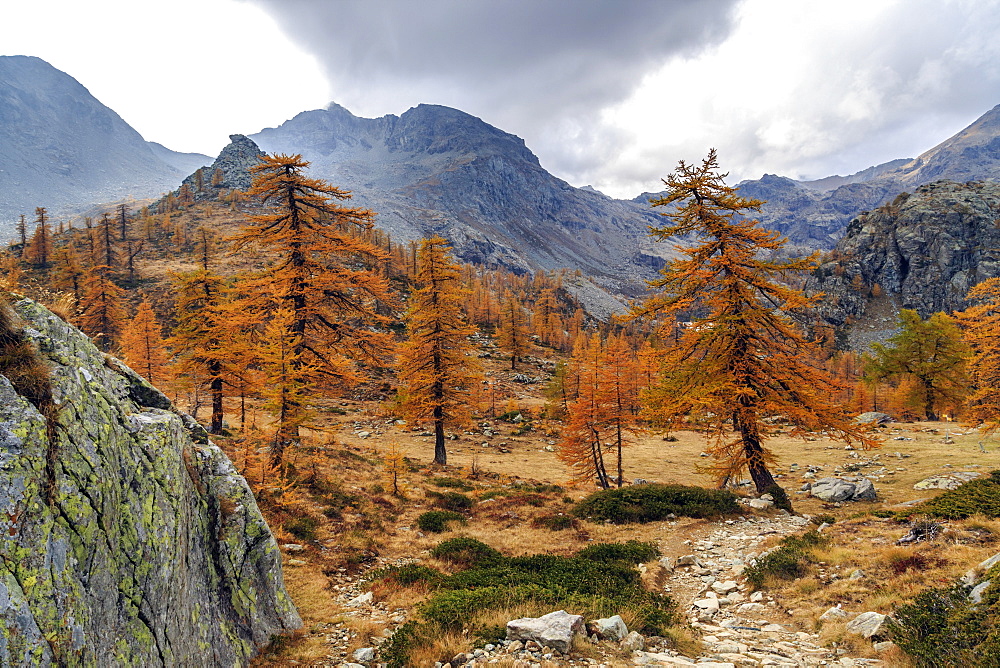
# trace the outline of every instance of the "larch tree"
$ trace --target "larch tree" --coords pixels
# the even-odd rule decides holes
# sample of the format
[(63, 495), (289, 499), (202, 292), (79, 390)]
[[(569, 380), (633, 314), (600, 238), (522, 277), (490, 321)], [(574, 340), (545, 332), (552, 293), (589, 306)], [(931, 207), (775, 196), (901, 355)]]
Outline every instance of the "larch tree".
[[(248, 216), (249, 224), (232, 238), (232, 249), (237, 252), (252, 247), (265, 249), (274, 260), (264, 272), (243, 281), (247, 296), (245, 310), (266, 315), (283, 306), (291, 315), (288, 334), (296, 344), (289, 363), (309, 370), (309, 382), (334, 390), (345, 390), (361, 381), (357, 363), (379, 368), (387, 365), (393, 342), (385, 330), (396, 302), (382, 273), (371, 268), (389, 259), (386, 252), (361, 236), (373, 227), (374, 213), (366, 209), (342, 207), (337, 202), (350, 199), (350, 193), (304, 174), (308, 164), (300, 155), (262, 156), (261, 163), (252, 168), (254, 179), (249, 194), (267, 208), (269, 212)], [(300, 413), (305, 411), (305, 404), (296, 405), (298, 394), (292, 393), (278, 429), (280, 436), (272, 453), (273, 462), (280, 463), (285, 446), (298, 440)]]
[(945, 313), (934, 313), (924, 321), (915, 310), (901, 309), (900, 314), (900, 331), (888, 339), (887, 344), (873, 343), (871, 357), (865, 367), (865, 374), (870, 380), (891, 378), (901, 382), (905, 390), (906, 403), (917, 407), (927, 420), (934, 421), (939, 419), (940, 409), (945, 406), (955, 407), (961, 404), (968, 386), (966, 363), (970, 353), (957, 322)]
[(25, 250), (24, 257), (38, 269), (46, 270), (50, 267), (53, 252), (52, 233), (48, 220), (47, 211), (44, 207), (37, 207), (36, 212), (36, 229)]
[[(764, 202), (743, 197), (725, 183), (713, 148), (700, 165), (681, 163), (664, 181), (666, 194), (652, 201), (653, 206), (671, 207), (664, 215), (670, 223), (650, 230), (657, 241), (688, 234), (697, 241), (676, 247), (682, 256), (670, 262), (650, 284), (659, 293), (634, 308), (630, 317), (655, 319), (663, 346), (660, 358), (660, 379), (650, 392), (658, 409), (654, 418), (675, 429), (689, 420), (703, 425), (711, 439), (712, 470), (721, 486), (747, 470), (759, 494), (776, 485), (768, 466), (774, 460), (764, 441), (779, 429), (773, 418), (781, 417), (793, 425), (793, 436), (820, 429), (838, 438), (873, 448), (878, 443), (851, 423), (843, 407), (831, 401), (837, 381), (813, 363), (814, 345), (790, 316), (812, 302), (800, 291), (786, 286), (778, 279), (808, 270), (810, 258), (787, 261), (769, 260), (762, 257), (780, 249), (786, 242), (775, 232), (765, 230), (745, 214), (758, 211)], [(675, 318), (682, 313), (691, 324), (679, 331), (673, 344)]]
[(623, 448), (628, 445), (627, 436), (637, 431), (639, 398), (638, 375), (638, 361), (623, 336), (610, 336), (607, 341), (598, 360), (598, 390), (601, 398), (602, 420), (606, 430), (610, 433), (611, 443), (616, 455), (617, 471), (616, 481), (619, 488), (624, 484), (623, 463)]
[(95, 340), (100, 348), (106, 352), (111, 352), (120, 332), (125, 315), (122, 302), (125, 291), (111, 280), (109, 267), (101, 265), (90, 269), (84, 279), (83, 295), (79, 305), (80, 314), (79, 321), (81, 329)]
[(24, 214), (20, 214), (16, 229), (20, 242), (20, 253), (23, 254), (27, 244), (27, 226), (26, 219)]
[(497, 340), (499, 347), (511, 354), (511, 370), (516, 369), (517, 362), (522, 358), (528, 349), (528, 335), (527, 318), (523, 307), (511, 290), (506, 290), (500, 306), (499, 321), (497, 332)]
[(604, 459), (604, 442), (607, 435), (605, 429), (605, 408), (600, 379), (601, 342), (599, 333), (595, 333), (590, 337), (576, 345), (570, 364), (578, 381), (575, 397), (568, 403), (566, 423), (557, 452), (557, 457), (572, 470), (574, 482), (595, 482), (601, 489), (607, 489), (612, 485)]
[(967, 296), (973, 305), (956, 315), (964, 330), (972, 354), (968, 361), (968, 370), (971, 381), (972, 391), (967, 400), (965, 417), (980, 425), (984, 433), (991, 434), (1000, 429), (1000, 278), (991, 278), (973, 287)]
[(450, 248), (445, 239), (436, 236), (422, 241), (417, 256), (416, 290), (412, 293), (404, 319), (409, 336), (400, 349), (397, 364), (405, 412), (416, 420), (430, 419), (434, 426), (435, 444), (434, 463), (442, 465), (448, 464), (445, 445), (445, 426), (468, 421), (471, 392), (480, 375), (469, 337), (477, 330), (463, 318), (462, 305), (467, 293), (461, 286), (461, 267), (450, 258)]
[(162, 329), (148, 298), (144, 298), (137, 310), (135, 316), (122, 327), (120, 345), (123, 361), (152, 384), (161, 388), (170, 377), (167, 371), (168, 359)]

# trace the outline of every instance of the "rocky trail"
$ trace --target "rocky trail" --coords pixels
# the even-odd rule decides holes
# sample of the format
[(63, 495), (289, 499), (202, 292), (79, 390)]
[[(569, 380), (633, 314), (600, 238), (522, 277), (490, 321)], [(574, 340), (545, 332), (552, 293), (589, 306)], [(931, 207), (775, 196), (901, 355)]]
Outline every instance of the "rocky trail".
[[(770, 516), (749, 516), (699, 524), (679, 537), (678, 521), (664, 523), (663, 536), (655, 538), (664, 556), (643, 575), (676, 600), (695, 637), (700, 638), (701, 652), (682, 655), (668, 647), (663, 639), (628, 634), (618, 642), (608, 640), (595, 644), (605, 658), (571, 658), (534, 642), (503, 641), (454, 658), (450, 664), (438, 664), (437, 668), (494, 665), (524, 668), (544, 668), (562, 666), (699, 666), (703, 668), (720, 668), (744, 666), (845, 666), (884, 665), (877, 659), (848, 657), (844, 650), (820, 646), (818, 635), (802, 629), (813, 625), (811, 617), (798, 616), (765, 592), (751, 593), (742, 576), (745, 566), (765, 551), (763, 544), (774, 537), (804, 531), (810, 520), (780, 511)], [(371, 647), (348, 652), (354, 638), (346, 623), (332, 623), (312, 630), (325, 636), (329, 651), (324, 663), (318, 665), (345, 668), (378, 667), (377, 647), (409, 617), (405, 609), (389, 609), (363, 589), (364, 574), (349, 576), (346, 572), (334, 577), (337, 596), (343, 606), (343, 616), (363, 620), (370, 629)], [(384, 559), (371, 567), (378, 568), (413, 560)], [(621, 658), (630, 650), (631, 658)]]

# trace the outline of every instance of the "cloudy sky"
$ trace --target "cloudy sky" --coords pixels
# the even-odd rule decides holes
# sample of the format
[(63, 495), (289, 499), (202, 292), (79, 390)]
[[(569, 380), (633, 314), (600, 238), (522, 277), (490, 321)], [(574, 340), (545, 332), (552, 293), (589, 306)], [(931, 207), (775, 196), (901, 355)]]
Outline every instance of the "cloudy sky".
[(396, 115), (421, 102), (454, 106), (524, 138), (546, 168), (576, 186), (590, 184), (612, 195), (627, 197), (658, 188), (659, 181), (680, 159), (697, 160), (713, 145), (734, 181), (773, 172), (802, 179), (849, 173), (898, 157), (912, 157), (965, 127), (1000, 101), (1000, 0), (378, 0), (38, 0), (6, 4), (0, 31), (0, 55), (37, 55), (73, 76), (147, 138), (177, 150), (216, 154), (231, 133), (252, 133), (334, 100), (360, 116)]

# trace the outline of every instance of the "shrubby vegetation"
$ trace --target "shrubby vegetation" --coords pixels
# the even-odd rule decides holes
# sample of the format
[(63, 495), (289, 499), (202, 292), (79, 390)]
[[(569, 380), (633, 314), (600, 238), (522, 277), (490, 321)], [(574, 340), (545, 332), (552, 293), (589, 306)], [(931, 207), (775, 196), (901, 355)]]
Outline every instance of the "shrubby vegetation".
[(740, 512), (740, 507), (734, 494), (726, 490), (715, 490), (679, 485), (648, 484), (597, 492), (580, 501), (572, 511), (575, 516), (596, 520), (606, 520), (617, 524), (650, 522), (667, 519), (669, 515), (699, 518), (716, 517)]
[(1000, 517), (1000, 470), (995, 470), (988, 477), (964, 483), (954, 490), (949, 490), (932, 499), (897, 514), (897, 517), (906, 518), (916, 515), (925, 515), (945, 519), (965, 519), (974, 515), (981, 515), (992, 518)]
[(413, 565), (383, 570), (375, 578), (400, 585), (431, 587), (434, 591), (420, 609), (420, 620), (404, 625), (382, 649), (381, 659), (391, 666), (406, 666), (410, 650), (437, 634), (464, 629), (485, 642), (502, 636), (505, 628), (496, 625), (496, 613), (526, 606), (537, 608), (540, 614), (559, 608), (591, 618), (616, 614), (629, 609), (638, 621), (636, 630), (644, 633), (662, 635), (675, 620), (675, 605), (670, 598), (644, 589), (634, 564), (654, 558), (659, 554), (653, 544), (633, 541), (623, 544), (596, 544), (571, 557), (538, 554), (519, 557), (507, 557), (484, 543), (467, 537), (459, 537), (442, 542), (432, 550), (432, 556), (462, 569), (450, 576), (426, 567)]
[(815, 560), (811, 549), (824, 545), (827, 540), (815, 531), (810, 531), (800, 536), (789, 536), (783, 539), (780, 546), (759, 559), (744, 571), (745, 580), (756, 590), (763, 588), (769, 578), (792, 580), (804, 576), (808, 570), (808, 565)]

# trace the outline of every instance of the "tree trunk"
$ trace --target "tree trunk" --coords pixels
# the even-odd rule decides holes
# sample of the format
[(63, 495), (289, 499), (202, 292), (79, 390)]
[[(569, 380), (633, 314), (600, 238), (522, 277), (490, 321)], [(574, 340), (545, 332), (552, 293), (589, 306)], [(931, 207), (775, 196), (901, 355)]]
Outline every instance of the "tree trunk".
[[(210, 388), (212, 400), (212, 412), (209, 433), (216, 435), (222, 434), (223, 426), (223, 382), (221, 377), (214, 375), (210, 384)], [(213, 369), (213, 374), (219, 374), (219, 369)]]
[(925, 385), (925, 396), (924, 400), (925, 406), (925, 414), (928, 421), (938, 421), (939, 418), (935, 411), (933, 393), (933, 387), (929, 380), (921, 379), (921, 380)]
[(764, 461), (763, 455), (764, 451), (760, 441), (759, 435), (753, 425), (744, 424), (735, 413), (733, 419), (734, 425), (741, 436), (749, 473), (758, 494), (764, 493), (770, 487), (776, 484)]
[(434, 463), (442, 465), (447, 465), (447, 455), (445, 447), (445, 438), (444, 429), (443, 410), (441, 406), (436, 405), (433, 412), (435, 437), (435, 450)]

